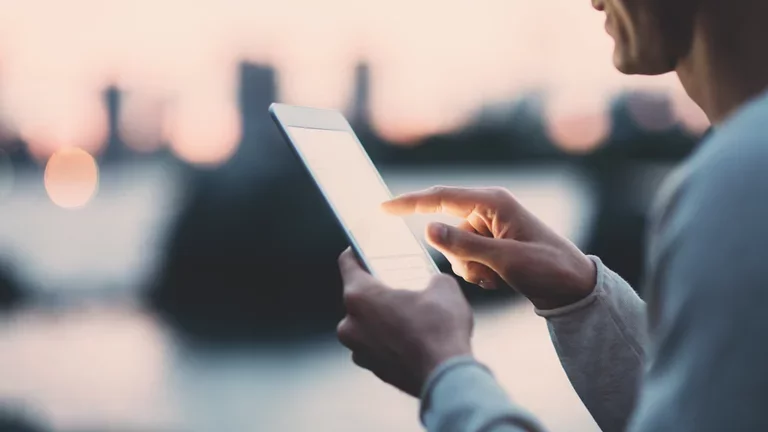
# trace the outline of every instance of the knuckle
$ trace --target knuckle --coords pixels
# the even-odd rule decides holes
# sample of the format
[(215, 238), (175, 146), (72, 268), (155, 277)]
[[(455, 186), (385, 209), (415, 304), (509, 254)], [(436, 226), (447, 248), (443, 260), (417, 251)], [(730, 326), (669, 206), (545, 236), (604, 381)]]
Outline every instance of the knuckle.
[(435, 185), (437, 186), (433, 186), (428, 189), (428, 193), (431, 195), (444, 195), (448, 188), (445, 186), (439, 185)]
[(467, 266), (466, 274), (464, 278), (468, 282), (476, 284), (483, 280), (483, 275), (480, 269), (475, 266)]
[(360, 309), (366, 303), (367, 299), (365, 294), (359, 290), (353, 287), (349, 287), (349, 288), (345, 290), (343, 297), (343, 302), (348, 311), (350, 310), (355, 311)]
[(453, 264), (452, 266), (452, 270), (455, 275), (461, 277), (465, 277), (465, 271), (464, 266), (463, 266), (459, 264)]
[(352, 345), (354, 337), (353, 324), (349, 317), (345, 317), (337, 326), (337, 337), (342, 344), (346, 346)]
[(340, 266), (343, 266), (349, 258), (349, 254), (351, 253), (351, 249), (347, 248), (337, 257), (337, 261)]
[(512, 194), (508, 189), (501, 187), (492, 187), (488, 189), (489, 196), (490, 194), (494, 199), (499, 200), (507, 201), (512, 198)]

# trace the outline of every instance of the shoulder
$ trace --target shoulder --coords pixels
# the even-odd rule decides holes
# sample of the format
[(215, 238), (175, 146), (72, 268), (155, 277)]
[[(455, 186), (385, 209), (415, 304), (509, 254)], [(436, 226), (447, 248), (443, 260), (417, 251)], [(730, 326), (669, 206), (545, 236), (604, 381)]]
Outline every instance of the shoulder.
[[(723, 194), (735, 199), (741, 198), (743, 193), (751, 189), (760, 189), (768, 180), (768, 95), (751, 102), (723, 125), (719, 127), (702, 142), (696, 152), (669, 177), (661, 189), (651, 213), (654, 219), (662, 219), (679, 205), (681, 200), (685, 202), (700, 205)], [(742, 192), (734, 196), (729, 192)]]
[(673, 204), (669, 206), (666, 220), (661, 225), (658, 234), (665, 249), (681, 249), (686, 250), (701, 260), (696, 266), (701, 270), (701, 265), (707, 260), (727, 262), (745, 253), (751, 253), (760, 258), (768, 258), (764, 248), (768, 241), (768, 98), (750, 104), (713, 134), (688, 161), (682, 170), (685, 174), (680, 182)]
[(668, 178), (661, 190), (651, 213), (652, 223), (651, 239), (663, 249), (685, 232), (695, 231), (696, 235), (718, 236), (718, 232), (701, 232), (709, 225), (725, 224), (729, 228), (740, 219), (759, 219), (768, 220), (768, 151), (768, 97), (749, 105), (708, 137), (691, 157)]
[(695, 202), (720, 206), (727, 204), (748, 205), (756, 199), (761, 200), (768, 189), (768, 97), (763, 97), (744, 108), (710, 137), (688, 163), (689, 174), (686, 180), (686, 195)]

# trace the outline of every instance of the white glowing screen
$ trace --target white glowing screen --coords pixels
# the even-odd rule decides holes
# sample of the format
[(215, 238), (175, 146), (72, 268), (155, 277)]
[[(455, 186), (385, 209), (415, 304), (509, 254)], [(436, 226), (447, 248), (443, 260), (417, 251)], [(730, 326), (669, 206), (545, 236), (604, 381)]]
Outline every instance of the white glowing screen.
[(420, 290), (425, 288), (436, 271), (431, 259), (402, 218), (386, 214), (380, 208), (381, 203), (391, 198), (390, 193), (354, 136), (350, 132), (296, 127), (288, 127), (289, 135), (308, 166), (317, 183), (358, 246), (374, 275), (388, 286), (399, 289)]

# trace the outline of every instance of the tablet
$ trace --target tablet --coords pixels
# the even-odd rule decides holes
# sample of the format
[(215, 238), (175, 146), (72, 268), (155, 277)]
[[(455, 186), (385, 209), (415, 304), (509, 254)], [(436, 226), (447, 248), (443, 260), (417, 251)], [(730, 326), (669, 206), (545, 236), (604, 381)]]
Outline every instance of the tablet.
[(271, 104), (269, 111), (285, 138), (308, 171), (345, 232), (352, 247), (368, 271), (386, 285), (396, 289), (419, 290), (426, 288), (432, 276), (440, 272), (424, 246), (414, 235), (401, 217), (389, 215), (380, 208), (381, 204), (393, 197), (344, 116), (337, 111), (276, 104)]

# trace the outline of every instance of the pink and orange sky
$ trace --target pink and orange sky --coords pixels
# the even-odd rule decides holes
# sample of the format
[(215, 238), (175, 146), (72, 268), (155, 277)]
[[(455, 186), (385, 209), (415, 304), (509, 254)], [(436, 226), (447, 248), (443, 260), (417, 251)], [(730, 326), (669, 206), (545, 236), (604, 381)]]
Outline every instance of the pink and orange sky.
[(694, 115), (673, 75), (655, 78), (623, 77), (611, 65), (612, 40), (603, 31), (603, 16), (591, 8), (589, 0), (418, 0), (359, 1), (345, 0), (71, 0), (0, 0), (0, 108), (6, 121), (28, 139), (41, 156), (63, 146), (79, 146), (94, 152), (103, 134), (104, 117), (99, 94), (107, 82), (116, 82), (125, 89), (171, 102), (167, 132), (174, 139), (176, 152), (189, 160), (222, 157), (232, 150), (237, 134), (235, 86), (237, 60), (246, 59), (273, 64), (278, 70), (281, 96), (285, 102), (341, 108), (348, 102), (354, 64), (364, 58), (371, 62), (374, 85), (372, 99), (375, 125), (390, 138), (404, 138), (456, 127), (480, 104), (512, 98), (521, 89), (535, 87), (547, 88), (554, 97), (550, 109), (559, 116), (602, 111), (609, 96), (626, 87), (671, 91), (687, 115)]

